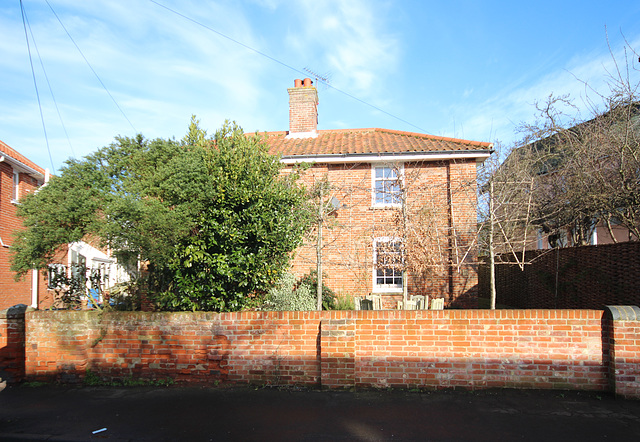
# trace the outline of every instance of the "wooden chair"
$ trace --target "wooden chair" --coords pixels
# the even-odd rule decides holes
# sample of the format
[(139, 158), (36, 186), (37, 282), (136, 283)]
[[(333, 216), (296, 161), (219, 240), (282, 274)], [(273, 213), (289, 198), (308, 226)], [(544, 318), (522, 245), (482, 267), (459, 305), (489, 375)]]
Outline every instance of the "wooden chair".
[(381, 310), (382, 308), (382, 296), (380, 295), (371, 295), (371, 300), (373, 304), (373, 310)]
[(366, 297), (360, 300), (360, 309), (363, 310), (375, 310), (374, 303), (371, 299), (367, 299)]
[(428, 309), (428, 300), (429, 302), (428, 296), (416, 295), (412, 295), (410, 300), (415, 303), (415, 309), (417, 310)]
[(431, 300), (431, 307), (430, 305), (431, 310), (443, 310), (444, 308), (444, 298), (436, 298)]

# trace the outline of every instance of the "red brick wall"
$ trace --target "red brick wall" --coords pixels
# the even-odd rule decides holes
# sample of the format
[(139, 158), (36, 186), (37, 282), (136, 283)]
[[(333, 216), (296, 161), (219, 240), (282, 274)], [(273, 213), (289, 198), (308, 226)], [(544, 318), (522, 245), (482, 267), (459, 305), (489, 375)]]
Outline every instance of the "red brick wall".
[(448, 311), (363, 312), (356, 330), (358, 363), (356, 369), (357, 385), (405, 387), (451, 387), (484, 388), (503, 387), (520, 388), (602, 390), (607, 388), (607, 369), (603, 356), (601, 322), (603, 312), (586, 310), (565, 311), (559, 310), (452, 310)]
[(608, 319), (606, 323), (609, 350), (609, 372), (610, 388), (622, 397), (633, 398), (640, 398), (640, 309), (636, 306), (609, 306), (606, 311)]
[[(13, 242), (13, 232), (22, 229), (22, 220), (16, 216), (17, 207), (13, 201), (13, 168), (6, 162), (0, 162), (0, 237), (4, 246), (0, 246), (0, 309), (4, 309), (17, 304), (31, 305), (32, 301), (31, 291), (32, 287), (32, 277), (31, 272), (18, 282), (14, 280), (15, 273), (10, 270), (10, 246)], [(37, 180), (24, 173), (20, 173), (19, 193), (21, 197), (37, 189)], [(41, 273), (38, 277), (38, 294), (43, 297), (46, 292), (46, 282), (44, 277)]]
[(142, 377), (147, 378), (171, 377), (179, 381), (196, 382), (228, 381), (282, 384), (318, 384), (320, 377), (317, 340), (320, 312), (212, 313), (131, 313), (59, 312), (38, 311), (28, 315), (26, 370), (28, 378), (70, 381), (81, 379), (87, 369), (110, 378)]
[[(477, 307), (476, 224), (476, 164), (474, 160), (465, 161), (404, 163), (404, 171), (409, 223), (409, 237), (414, 239), (410, 253), (415, 256), (415, 263), (424, 268), (409, 272), (409, 295), (426, 295), (431, 298), (444, 296), (447, 307)], [(324, 283), (340, 295), (363, 296), (370, 294), (373, 288), (373, 239), (380, 237), (403, 237), (402, 214), (398, 208), (372, 208), (371, 163), (355, 164), (316, 164), (302, 174), (302, 182), (310, 188), (326, 176), (332, 188), (324, 199), (337, 198), (341, 207), (329, 217), (323, 228), (323, 268), (326, 278)], [(294, 273), (300, 277), (316, 268), (316, 246), (317, 236), (314, 230), (307, 238), (303, 246), (296, 251), (293, 266)], [(387, 308), (395, 308), (396, 301), (402, 299), (402, 294), (383, 299)]]
[(4, 381), (13, 382), (18, 382), (23, 379), (25, 371), (25, 325), (24, 314), (25, 308), (19, 308), (15, 307), (10, 309), (5, 309), (0, 311), (0, 379)]
[(398, 387), (421, 388), (459, 387), (478, 389), (498, 387), (519, 388), (599, 390), (611, 389), (628, 397), (640, 397), (637, 381), (640, 358), (640, 320), (607, 319), (601, 310), (446, 310), (442, 311), (357, 311), (206, 313), (117, 313), (36, 311), (27, 313), (25, 361), (26, 378), (32, 380), (81, 381), (87, 368), (107, 378), (139, 377), (148, 378), (172, 378), (183, 382), (209, 383), (216, 380), (278, 384), (321, 385), (325, 387)]

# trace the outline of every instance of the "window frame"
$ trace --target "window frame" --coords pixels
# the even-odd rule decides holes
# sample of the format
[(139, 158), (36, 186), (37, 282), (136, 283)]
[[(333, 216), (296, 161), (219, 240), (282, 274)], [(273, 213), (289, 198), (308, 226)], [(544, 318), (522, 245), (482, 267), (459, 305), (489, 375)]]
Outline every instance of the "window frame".
[(379, 276), (378, 273), (379, 269), (378, 267), (379, 243), (397, 243), (399, 246), (398, 254), (400, 255), (400, 260), (403, 265), (404, 259), (402, 243), (402, 239), (394, 237), (379, 237), (373, 239), (373, 259), (372, 282), (372, 293), (403, 293), (404, 270), (396, 270), (391, 267), (392, 275), (383, 275), (382, 278), (388, 278), (399, 279), (399, 283), (383, 284), (378, 283)]
[(62, 275), (67, 276), (67, 266), (63, 264), (58, 263), (54, 264), (49, 264), (47, 267), (47, 290), (53, 290), (62, 289), (63, 285), (59, 283), (55, 285), (53, 283), (54, 277), (57, 275)]
[(17, 169), (13, 169), (12, 186), (12, 197), (11, 201), (14, 203), (18, 203), (20, 196), (20, 173)]
[[(398, 163), (394, 164), (386, 163), (371, 163), (371, 181), (372, 207), (377, 208), (398, 208), (402, 206), (402, 190), (404, 183), (404, 163)], [(384, 192), (384, 185), (382, 194), (383, 196), (382, 201), (378, 200), (377, 182), (391, 182), (396, 180), (397, 184), (397, 193), (393, 192)], [(397, 176), (394, 178), (385, 178), (383, 171), (383, 177), (378, 178), (376, 173), (378, 169), (389, 169), (392, 171), (396, 171)], [(397, 201), (391, 202), (384, 202), (384, 195), (391, 195), (390, 199), (397, 199)]]

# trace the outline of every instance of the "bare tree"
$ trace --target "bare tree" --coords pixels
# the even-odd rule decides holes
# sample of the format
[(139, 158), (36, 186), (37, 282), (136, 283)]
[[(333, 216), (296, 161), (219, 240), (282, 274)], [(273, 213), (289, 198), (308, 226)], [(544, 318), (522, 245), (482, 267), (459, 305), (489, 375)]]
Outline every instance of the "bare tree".
[[(639, 56), (633, 49), (627, 48), (623, 65), (614, 58), (615, 69), (609, 76), (607, 93), (598, 93), (586, 86), (590, 93), (586, 100), (590, 116), (587, 120), (574, 117), (578, 110), (569, 96), (551, 96), (541, 103), (537, 103), (538, 118), (534, 123), (521, 125), (520, 129), (524, 136), (502, 164), (486, 163), (484, 183), (481, 187), (485, 202), (482, 219), (484, 248), (489, 253), (492, 272), (496, 255), (500, 253), (522, 267), (526, 264), (524, 250), (531, 247), (538, 231), (546, 236), (551, 247), (589, 244), (596, 226), (605, 225), (613, 241), (617, 241), (613, 225), (621, 226), (628, 231), (627, 240), (640, 239), (640, 106), (637, 83), (631, 74), (638, 71), (636, 63), (629, 60), (628, 53)], [(492, 307), (495, 300), (495, 287), (492, 291)]]

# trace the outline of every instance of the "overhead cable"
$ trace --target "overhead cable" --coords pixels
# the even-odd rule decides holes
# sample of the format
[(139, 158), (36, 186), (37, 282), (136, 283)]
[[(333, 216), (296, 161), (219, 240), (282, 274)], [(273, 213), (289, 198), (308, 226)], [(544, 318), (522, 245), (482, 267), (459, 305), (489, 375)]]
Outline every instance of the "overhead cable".
[(41, 66), (46, 81), (57, 113), (62, 127), (70, 147), (73, 157), (75, 157), (75, 153), (69, 136), (61, 114), (50, 82), (44, 64), (43, 60), (39, 52), (35, 37), (32, 30), (28, 17), (25, 12), (26, 23), (29, 29), (29, 32)]
[(104, 89), (120, 112), (124, 117), (135, 132), (138, 132), (134, 126), (107, 88), (97, 73), (93, 68), (85, 56), (82, 51), (68, 31), (60, 19), (55, 11), (50, 4), (48, 0), (45, 1), (64, 30), (69, 38), (73, 43), (80, 54)]
[(46, 127), (43, 114), (41, 102), (36, 79), (35, 72), (32, 59), (27, 29), (27, 25), (26, 14), (22, 0), (20, 0), (20, 4), (23, 24), (25, 35), (28, 51), (31, 70), (40, 114), (42, 124), (44, 133), (45, 141), (51, 165), (52, 171), (56, 170), (53, 163)]
[[(206, 29), (226, 39), (251, 51), (293, 71), (304, 75), (308, 75), (304, 72), (295, 68), (290, 65), (256, 49), (237, 40), (215, 29), (181, 13), (162, 4), (154, 0), (148, 0), (152, 3), (180, 17)], [(325, 85), (334, 90), (348, 97), (374, 109), (395, 119), (417, 129), (422, 132), (427, 133), (427, 131), (411, 123), (404, 119), (390, 113), (374, 105), (352, 95), (331, 85), (327, 82), (324, 82)]]

